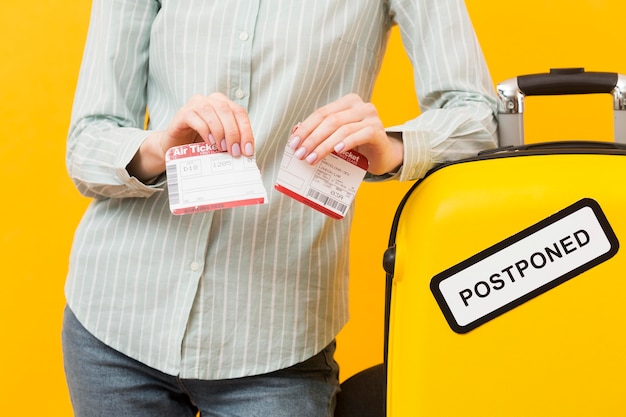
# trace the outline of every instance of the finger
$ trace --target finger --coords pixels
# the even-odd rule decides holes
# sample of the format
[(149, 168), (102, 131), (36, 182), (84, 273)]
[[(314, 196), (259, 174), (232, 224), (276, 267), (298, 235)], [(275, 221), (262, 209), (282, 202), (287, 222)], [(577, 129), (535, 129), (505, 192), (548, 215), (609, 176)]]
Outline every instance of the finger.
[[(217, 120), (214, 123), (222, 134), (218, 137), (216, 132), (216, 138), (221, 149), (229, 151), (232, 155), (237, 156), (244, 154), (250, 156), (254, 155), (254, 139), (252, 133), (251, 125), (246, 110), (222, 94), (216, 94), (211, 96), (211, 101), (213, 105), (212, 109)], [(212, 129), (211, 123), (208, 127)]]
[(296, 157), (304, 157), (311, 151), (317, 147), (323, 142), (327, 140), (335, 133), (349, 123), (359, 121), (347, 112), (327, 114), (321, 118), (317, 115), (312, 115), (304, 121), (296, 130), (290, 143), (296, 152)]
[[(305, 155), (321, 143), (326, 140), (335, 132), (347, 124), (361, 121), (372, 114), (373, 105), (366, 103), (356, 94), (349, 94), (333, 102), (318, 109), (305, 119), (293, 135), (297, 139), (301, 139), (292, 141), (292, 147), (300, 146), (304, 148)], [(302, 150), (296, 149), (300, 154), (302, 154)]]
[(199, 102), (195, 103), (194, 110), (198, 115), (198, 116), (204, 120), (208, 127), (210, 135), (206, 137), (208, 141), (217, 144), (218, 148), (223, 151), (227, 150), (225, 140), (227, 127), (224, 125), (229, 123), (228, 118), (229, 108), (228, 104), (215, 95), (213, 95), (206, 97), (202, 97)]
[(360, 102), (363, 101), (355, 94), (349, 94), (316, 110), (303, 121), (297, 125), (293, 133), (294, 136), (297, 135), (303, 138), (307, 137), (312, 132), (320, 126), (327, 119), (339, 113), (352, 108)]
[[(220, 121), (216, 114), (208, 108), (201, 109), (199, 108), (194, 108), (193, 111), (196, 120), (200, 120), (207, 127), (198, 132), (203, 140), (211, 144), (216, 144), (216, 138), (223, 137), (223, 129)], [(194, 126), (196, 125), (194, 122)]]
[[(311, 163), (313, 163), (329, 154), (334, 148), (348, 137), (363, 127), (363, 115), (359, 110), (349, 109), (336, 113), (330, 114), (323, 119), (316, 128), (298, 143), (295, 152), (295, 158), (304, 159)], [(297, 145), (294, 140), (291, 146)]]
[(388, 138), (383, 124), (378, 115), (374, 106), (368, 103), (365, 105), (366, 117), (358, 123), (354, 124), (352, 129), (334, 145), (334, 151), (338, 153), (353, 149), (362, 145), (371, 145), (380, 144)]
[(370, 126), (362, 122), (347, 124), (338, 129), (330, 135), (327, 139), (322, 142), (307, 155), (303, 158), (311, 164), (315, 164), (328, 155), (333, 152), (340, 153), (346, 152), (362, 144), (368, 143), (374, 134), (374, 129)]
[(358, 148), (360, 146), (368, 144), (372, 142), (378, 132), (370, 125), (364, 124), (361, 128), (344, 137), (341, 141), (334, 146), (333, 150), (338, 153), (345, 152), (354, 149)]
[(223, 136), (218, 139), (223, 150), (227, 150), (235, 156), (241, 155), (239, 141), (240, 143), (240, 137), (239, 128), (230, 103), (226, 102), (218, 102), (215, 107), (215, 110), (220, 121), (223, 131)]
[(209, 129), (205, 121), (195, 112), (189, 108), (183, 108), (176, 114), (169, 127), (167, 132), (168, 134), (167, 146), (172, 146), (194, 142), (201, 140), (209, 135)]
[(243, 154), (247, 156), (254, 156), (254, 138), (250, 121), (246, 110), (242, 107), (232, 102), (231, 109), (238, 129), (240, 146)]
[(173, 130), (178, 129), (182, 132), (186, 129), (191, 129), (195, 131), (199, 137), (191, 139), (186, 142), (197, 142), (199, 139), (215, 145), (215, 136), (221, 136), (220, 130), (219, 120), (212, 109), (211, 104), (207, 101), (207, 97), (198, 95), (193, 95), (186, 105), (175, 115), (171, 125)]

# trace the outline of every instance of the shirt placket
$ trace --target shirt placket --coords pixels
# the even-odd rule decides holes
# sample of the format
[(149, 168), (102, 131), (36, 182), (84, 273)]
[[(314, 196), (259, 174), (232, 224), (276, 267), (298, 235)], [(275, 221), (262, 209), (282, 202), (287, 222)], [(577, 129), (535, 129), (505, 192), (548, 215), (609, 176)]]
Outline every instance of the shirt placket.
[(236, 39), (234, 43), (238, 46), (233, 52), (237, 54), (231, 62), (231, 83), (229, 92), (231, 99), (246, 108), (248, 107), (251, 89), (252, 52), (253, 44), (260, 4), (259, 0), (249, 2), (243, 15), (238, 18), (235, 28), (234, 35)]

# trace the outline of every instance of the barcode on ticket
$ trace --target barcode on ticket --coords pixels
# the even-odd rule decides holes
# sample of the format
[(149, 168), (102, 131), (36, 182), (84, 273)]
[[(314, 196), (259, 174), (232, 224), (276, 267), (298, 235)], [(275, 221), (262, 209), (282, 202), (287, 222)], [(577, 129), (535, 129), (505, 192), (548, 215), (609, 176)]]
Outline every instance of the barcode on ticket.
[(329, 207), (338, 211), (345, 216), (348, 206), (324, 194), (317, 190), (310, 188), (307, 193), (307, 197), (315, 200), (324, 206)]
[(166, 168), (166, 173), (168, 180), (168, 193), (171, 204), (176, 205), (180, 204), (180, 198), (177, 168), (175, 165), (167, 165)]

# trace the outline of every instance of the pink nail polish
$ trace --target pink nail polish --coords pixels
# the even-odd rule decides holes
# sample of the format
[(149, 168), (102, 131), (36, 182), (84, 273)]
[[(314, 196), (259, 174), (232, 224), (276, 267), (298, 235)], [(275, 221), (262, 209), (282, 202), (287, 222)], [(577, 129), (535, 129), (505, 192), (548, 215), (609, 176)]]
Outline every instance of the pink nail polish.
[(290, 148), (295, 150), (299, 145), (301, 140), (299, 136), (295, 136), (290, 139), (289, 144)]
[(302, 159), (304, 156), (306, 152), (306, 149), (302, 147), (301, 146), (294, 154), (294, 156), (298, 159)]
[(210, 143), (214, 145), (215, 143), (216, 145), (216, 141), (213, 135), (211, 134), (213, 133), (209, 133), (208, 138)]
[(333, 148), (335, 152), (339, 153), (345, 148), (345, 144), (343, 142), (339, 142), (341, 143), (336, 144), (334, 148)]
[(222, 151), (223, 150), (227, 150), (227, 143), (225, 139), (222, 139), (221, 143), (220, 143)]
[(316, 161), (317, 157), (317, 154), (314, 152), (313, 152), (306, 157), (306, 161), (311, 164), (312, 164)]
[(248, 156), (252, 156), (254, 152), (253, 147), (251, 143), (246, 143), (245, 148), (245, 154)]
[(238, 143), (234, 143), (232, 147), (232, 155), (237, 157), (241, 155), (240, 145)]

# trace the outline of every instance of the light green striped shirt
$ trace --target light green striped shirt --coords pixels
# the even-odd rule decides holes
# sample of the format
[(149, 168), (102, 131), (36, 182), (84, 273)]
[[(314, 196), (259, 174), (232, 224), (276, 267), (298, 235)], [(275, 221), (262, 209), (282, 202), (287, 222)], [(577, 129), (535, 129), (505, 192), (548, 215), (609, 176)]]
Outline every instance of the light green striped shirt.
[[(222, 379), (269, 372), (307, 359), (328, 344), (347, 321), (348, 241), (352, 212), (339, 222), (273, 190), (285, 143), (293, 126), (316, 109), (353, 91), (368, 100), (382, 60), (391, 25), (398, 23), (408, 53), (415, 67), (415, 85), (424, 115), (393, 129), (404, 133), (405, 157), (399, 180), (418, 179), (437, 162), (468, 156), (494, 145), (495, 131), (493, 86), (462, 0), (228, 0), (220, 1), (94, 0), (90, 27), (74, 105), (67, 150), (67, 167), (79, 191), (93, 200), (76, 231), (66, 288), (68, 304), (85, 327), (108, 345), (163, 372), (187, 378)], [(150, 112), (148, 130), (166, 128), (173, 115), (193, 94), (224, 93), (248, 110), (256, 140), (256, 157), (269, 197), (269, 204), (180, 216), (170, 214), (164, 175), (148, 186), (129, 176), (125, 168), (149, 132), (144, 129), (146, 109)]]

